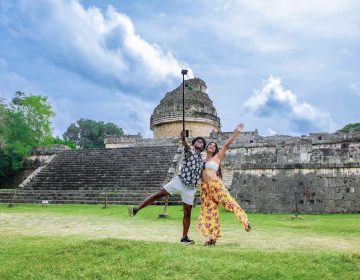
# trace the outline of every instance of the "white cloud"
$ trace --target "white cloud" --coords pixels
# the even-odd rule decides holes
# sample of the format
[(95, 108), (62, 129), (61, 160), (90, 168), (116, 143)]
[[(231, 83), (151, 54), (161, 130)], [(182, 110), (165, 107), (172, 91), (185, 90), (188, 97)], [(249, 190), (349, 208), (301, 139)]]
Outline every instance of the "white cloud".
[[(252, 52), (269, 53), (282, 52), (292, 50), (297, 50), (305, 48), (301, 43), (304, 39), (309, 39), (309, 45), (324, 38), (334, 41), (342, 39), (353, 40), (359, 37), (360, 33), (358, 26), (358, 11), (360, 8), (360, 2), (355, 0), (346, 0), (342, 1), (334, 0), (303, 0), (299, 1), (293, 0), (259, 0), (255, 1), (241, 0), (225, 1), (219, 0), (212, 10), (216, 12), (208, 20), (208, 25), (216, 32), (219, 37), (240, 48)], [(204, 1), (202, 5), (207, 6), (209, 1)]]
[[(179, 79), (181, 68), (188, 67), (185, 63), (179, 63), (169, 51), (163, 51), (160, 46), (148, 42), (136, 34), (135, 28), (130, 18), (124, 14), (117, 11), (110, 4), (104, 14), (99, 8), (93, 7), (85, 8), (76, 0), (52, 1), (22, 0), (19, 6), (15, 5), (9, 8), (17, 8), (20, 15), (28, 21), (29, 27), (21, 28), (13, 27), (17, 23), (7, 24), (17, 36), (24, 37), (33, 40), (38, 48), (47, 55), (57, 64), (94, 81), (110, 85), (114, 84), (123, 88), (127, 86), (133, 86), (137, 87), (146, 83), (152, 85), (168, 83), (172, 79)], [(192, 76), (192, 70), (189, 68), (189, 76)]]
[(268, 134), (270, 135), (274, 135), (278, 134), (276, 131), (270, 128), (268, 130)]
[(139, 132), (145, 137), (152, 137), (152, 134), (150, 130), (150, 117), (156, 104), (149, 102), (142, 98), (127, 95), (121, 92), (117, 92), (112, 98), (109, 102), (104, 102), (97, 108), (101, 113), (99, 117), (95, 118), (113, 122), (117, 124), (124, 129), (126, 134), (138, 134)]
[[(145, 137), (152, 137), (152, 134), (149, 128), (150, 124), (149, 120), (155, 104), (138, 97), (130, 96), (120, 92), (113, 93), (107, 92), (105, 95), (109, 98), (101, 98), (101, 96), (94, 96), (92, 100), (87, 100), (79, 104), (68, 98), (49, 98), (56, 114), (53, 121), (55, 135), (60, 136), (64, 133), (70, 124), (75, 122), (82, 118), (114, 123), (123, 129), (126, 134), (138, 134), (139, 132)], [(100, 98), (101, 102), (95, 100)]]
[[(262, 88), (254, 93), (244, 104), (245, 108), (256, 115), (265, 118), (279, 117), (287, 122), (291, 133), (297, 133), (308, 132), (312, 130), (325, 131), (334, 131), (335, 125), (327, 112), (323, 112), (309, 103), (298, 101), (296, 95), (289, 90), (284, 90), (282, 86), (281, 79), (276, 77), (270, 76), (264, 83)], [(283, 132), (287, 130), (287, 128), (283, 128)], [(271, 134), (270, 128), (269, 133)]]
[[(184, 2), (176, 1), (157, 3), (146, 1), (111, 1), (116, 8), (106, 8), (106, 1), (34, 0), (14, 0), (1, 2), (0, 31), (0, 56), (5, 58), (11, 73), (23, 77), (50, 95), (72, 98), (76, 106), (72, 114), (76, 116), (103, 119), (101, 114), (94, 115), (99, 106), (110, 121), (122, 121), (129, 126), (121, 125), (127, 131), (139, 132), (133, 123), (147, 131), (151, 110), (145, 110), (146, 119), (133, 109), (127, 115), (119, 110), (130, 109), (119, 101), (110, 104), (118, 91), (127, 96), (140, 96), (146, 100), (159, 100), (165, 92), (176, 87), (181, 79), (180, 68), (185, 67), (180, 60), (187, 59), (196, 69), (197, 75), (206, 81), (224, 128), (230, 131), (239, 119), (246, 118), (247, 127), (256, 128), (263, 133), (292, 133), (302, 127), (306, 134), (315, 128), (315, 116), (329, 124), (328, 112), (340, 123), (347, 123), (356, 116), (357, 104), (345, 96), (351, 94), (356, 98), (359, 91), (358, 74), (359, 19), (360, 1), (321, 0), (317, 1), (303, 0), (258, 0), (254, 1), (220, 0)], [(261, 77), (267, 77), (268, 73), (276, 73), (286, 80), (286, 86), (294, 92), (283, 90), (276, 98), (259, 95), (250, 102), (248, 109), (252, 106), (259, 109), (248, 115), (236, 105), (245, 102), (246, 94), (257, 88)], [(326, 131), (330, 125), (326, 125), (316, 130)], [(98, 4), (102, 9), (91, 7), (89, 3)], [(69, 75), (74, 81), (73, 85), (67, 82)], [(136, 101), (127, 101), (135, 107)], [(54, 69), (49, 73), (50, 63)], [(5, 65), (0, 59), (0, 65)]]
[(350, 90), (355, 93), (355, 94), (360, 96), (360, 86), (356, 83), (351, 83), (350, 86)]

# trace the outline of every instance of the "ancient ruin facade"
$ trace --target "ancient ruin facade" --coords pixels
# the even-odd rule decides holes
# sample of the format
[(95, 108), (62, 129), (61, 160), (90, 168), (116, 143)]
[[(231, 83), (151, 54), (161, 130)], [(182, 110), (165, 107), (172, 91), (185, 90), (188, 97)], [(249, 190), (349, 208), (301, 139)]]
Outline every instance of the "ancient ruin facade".
[[(257, 131), (245, 132), (240, 133), (228, 150), (223, 165), (224, 183), (231, 193), (247, 211), (267, 213), (345, 213), (360, 212), (360, 133), (313, 133), (299, 137), (295, 136), (278, 135), (266, 137), (259, 135)], [(133, 142), (133, 146), (142, 145), (161, 145), (180, 144), (178, 137), (163, 139), (144, 139)], [(218, 142), (220, 147), (230, 136), (232, 132), (213, 132), (205, 140)]]
[[(198, 78), (185, 80), (185, 112), (186, 128), (189, 132), (189, 136), (209, 136), (211, 132), (220, 132), (220, 121), (213, 103), (206, 92), (206, 85), (204, 81)], [(183, 100), (182, 84), (172, 91), (167, 93), (158, 106), (154, 110), (150, 120), (150, 128), (153, 132), (154, 139), (177, 137), (183, 128)]]
[[(223, 165), (224, 184), (245, 210), (251, 212), (274, 213), (360, 213), (360, 133), (313, 133), (299, 137), (295, 136), (278, 135), (263, 137), (256, 131), (241, 131), (228, 150)], [(183, 150), (178, 132), (182, 129), (182, 85), (173, 91), (168, 93), (154, 110), (150, 123), (155, 138), (144, 139), (141, 135), (129, 135), (105, 138), (106, 149), (96, 149), (69, 151), (56, 149), (52, 151), (34, 151), (34, 155), (28, 158), (28, 168), (32, 173), (21, 185), (16, 197), (21, 202), (36, 202), (45, 199), (58, 203), (101, 203), (105, 194), (112, 195), (108, 198), (111, 203), (124, 204), (138, 204), (143, 198), (159, 188), (175, 175), (182, 162)], [(233, 132), (220, 132), (220, 122), (213, 105), (206, 92), (206, 84), (200, 79), (187, 80), (186, 127), (190, 131), (189, 140), (198, 135), (205, 136), (206, 141), (216, 141), (221, 147)], [(14, 194), (0, 191), (0, 202), (10, 201)], [(179, 197), (172, 197), (169, 204), (181, 204)]]
[[(270, 213), (339, 213), (360, 212), (360, 133), (345, 134), (341, 133), (330, 134), (326, 133), (316, 133), (301, 137), (281, 136), (262, 137), (256, 133), (245, 133), (241, 134), (231, 146), (224, 161), (224, 179), (232, 194), (247, 211)], [(212, 138), (222, 143), (228, 137), (230, 133), (213, 134)]]

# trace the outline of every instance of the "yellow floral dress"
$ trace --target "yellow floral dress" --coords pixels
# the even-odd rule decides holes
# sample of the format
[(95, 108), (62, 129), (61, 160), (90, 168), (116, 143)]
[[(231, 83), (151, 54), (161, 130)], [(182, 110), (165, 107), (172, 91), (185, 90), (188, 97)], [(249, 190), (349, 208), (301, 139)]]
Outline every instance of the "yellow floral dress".
[(231, 195), (225, 187), (222, 181), (218, 177), (209, 183), (202, 183), (200, 193), (201, 201), (201, 205), (200, 214), (197, 220), (196, 226), (196, 230), (204, 236), (209, 238), (213, 240), (217, 240), (221, 236), (219, 216), (219, 202), (226, 209), (234, 213), (238, 220), (242, 223), (244, 227), (248, 224), (248, 220), (247, 216), (245, 212)]

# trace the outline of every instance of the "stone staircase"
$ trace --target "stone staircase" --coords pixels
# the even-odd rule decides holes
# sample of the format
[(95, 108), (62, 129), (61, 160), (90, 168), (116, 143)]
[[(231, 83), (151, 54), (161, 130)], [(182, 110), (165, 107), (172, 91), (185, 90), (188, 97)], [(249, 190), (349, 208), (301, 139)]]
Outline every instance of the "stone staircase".
[[(43, 200), (47, 200), (51, 203), (81, 203), (88, 204), (105, 203), (105, 196), (108, 204), (137, 204), (150, 194), (156, 191), (174, 176), (177, 169), (179, 158), (183, 149), (177, 145), (170, 146), (149, 146), (145, 147), (139, 146), (135, 147), (108, 149), (70, 150), (61, 151), (32, 178), (21, 187), (17, 189), (15, 203), (39, 203)], [(13, 196), (8, 193), (1, 193), (0, 202), (10, 202)], [(180, 196), (169, 197), (169, 204), (181, 204)], [(156, 204), (163, 204), (165, 200), (160, 200)]]

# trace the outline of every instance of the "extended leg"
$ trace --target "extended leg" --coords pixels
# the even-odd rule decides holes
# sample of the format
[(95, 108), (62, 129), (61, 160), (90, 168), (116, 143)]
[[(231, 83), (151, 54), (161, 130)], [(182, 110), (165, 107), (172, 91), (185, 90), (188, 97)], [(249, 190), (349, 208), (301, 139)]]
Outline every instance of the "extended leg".
[(151, 195), (146, 198), (145, 199), (137, 208), (138, 211), (151, 204), (155, 201), (159, 199), (168, 195), (170, 194), (163, 188), (162, 187), (159, 191)]
[(225, 187), (221, 181), (218, 185), (220, 191), (216, 193), (216, 197), (219, 202), (223, 205), (223, 207), (229, 211), (234, 213), (237, 218), (242, 224), (244, 227), (245, 231), (250, 231), (251, 227), (246, 214), (245, 212), (240, 206), (237, 201), (233, 198)]

